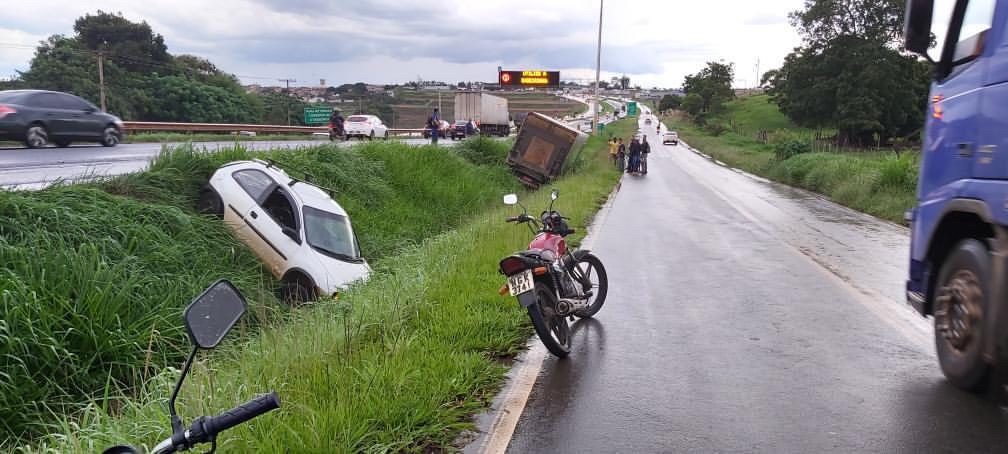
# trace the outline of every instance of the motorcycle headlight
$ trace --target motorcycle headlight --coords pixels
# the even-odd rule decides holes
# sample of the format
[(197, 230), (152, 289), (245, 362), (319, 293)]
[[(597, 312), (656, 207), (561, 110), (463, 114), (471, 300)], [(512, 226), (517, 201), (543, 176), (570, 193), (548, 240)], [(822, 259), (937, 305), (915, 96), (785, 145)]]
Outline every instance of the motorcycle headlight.
[(551, 262), (555, 261), (557, 257), (555, 253), (551, 250), (542, 250), (540, 254), (541, 258), (544, 260)]

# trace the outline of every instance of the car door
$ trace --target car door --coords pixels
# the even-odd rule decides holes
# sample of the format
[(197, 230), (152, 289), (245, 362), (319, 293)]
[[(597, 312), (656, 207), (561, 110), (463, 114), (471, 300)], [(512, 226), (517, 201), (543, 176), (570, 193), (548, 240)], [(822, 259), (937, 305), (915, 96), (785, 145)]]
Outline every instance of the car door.
[[(985, 87), (980, 107), (981, 112), (978, 139), (977, 156), (974, 167), (974, 177), (982, 179), (1008, 179), (1008, 137), (1005, 133), (1008, 129), (1008, 106), (1003, 100), (1008, 98), (1008, 26), (988, 31), (988, 41), (990, 49), (985, 49), (984, 58), (990, 60)], [(998, 10), (994, 12), (1002, 19), (993, 23), (1008, 24), (1004, 18), (1008, 17), (1008, 3), (999, 2)]]
[(375, 137), (386, 137), (387, 133), (387, 127), (382, 121), (382, 120), (376, 117), (374, 120), (375, 128)]
[(31, 103), (40, 109), (40, 116), (48, 132), (50, 141), (61, 140), (68, 140), (75, 137), (78, 127), (77, 123), (80, 112), (76, 112), (77, 118), (74, 117), (75, 112), (67, 109), (67, 106), (60, 93), (46, 92), (35, 94), (31, 99)]
[(265, 198), (258, 204), (250, 209), (246, 218), (246, 222), (258, 235), (266, 247), (261, 257), (274, 275), (281, 278), (288, 267), (288, 263), (302, 253), (300, 248), (303, 241), (301, 233), (301, 218), (297, 205), (288, 190), (281, 185), (275, 185), (267, 193)]
[(276, 270), (277, 266), (285, 260), (283, 255), (270, 236), (271, 232), (263, 231), (260, 219), (267, 217), (260, 205), (278, 185), (275, 181), (264, 172), (256, 169), (246, 169), (233, 172), (230, 179), (238, 186), (239, 191), (230, 190), (227, 186), (220, 188), (222, 199), (227, 204), (225, 208), (225, 222), (231, 226), (239, 240), (246, 244), (252, 251), (274, 275), (278, 274)]
[(76, 96), (67, 94), (61, 94), (63, 105), (71, 112), (75, 123), (74, 127), (79, 138), (83, 139), (94, 140), (100, 139), (103, 135), (104, 129), (106, 125), (104, 118), (97, 107), (82, 99)]

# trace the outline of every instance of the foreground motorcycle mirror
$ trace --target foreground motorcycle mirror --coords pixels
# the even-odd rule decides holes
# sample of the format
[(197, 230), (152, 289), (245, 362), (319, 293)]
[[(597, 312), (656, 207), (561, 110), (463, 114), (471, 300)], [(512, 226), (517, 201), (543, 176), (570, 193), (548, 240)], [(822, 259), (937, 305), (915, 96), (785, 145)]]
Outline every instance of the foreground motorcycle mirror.
[(213, 284), (194, 300), (186, 309), (184, 313), (185, 324), (190, 338), (197, 347), (205, 349), (211, 349), (217, 346), (223, 338), (245, 312), (246, 308), (246, 303), (244, 298), (230, 282), (222, 279)]
[(515, 194), (508, 194), (504, 196), (503, 200), (505, 205), (514, 205), (518, 203), (518, 196)]
[(558, 191), (557, 189), (553, 189), (551, 193), (551, 200), (556, 200), (558, 197)]
[(246, 304), (244, 297), (228, 280), (222, 279), (213, 284), (193, 300), (185, 310), (183, 316), (188, 335), (194, 346), (184, 365), (180, 376), (172, 393), (169, 403), (169, 410), (173, 432), (180, 435), (184, 430), (184, 426), (176, 411), (175, 404), (177, 396), (182, 384), (190, 369), (193, 359), (200, 348), (211, 349), (217, 346), (224, 337), (245, 312)]

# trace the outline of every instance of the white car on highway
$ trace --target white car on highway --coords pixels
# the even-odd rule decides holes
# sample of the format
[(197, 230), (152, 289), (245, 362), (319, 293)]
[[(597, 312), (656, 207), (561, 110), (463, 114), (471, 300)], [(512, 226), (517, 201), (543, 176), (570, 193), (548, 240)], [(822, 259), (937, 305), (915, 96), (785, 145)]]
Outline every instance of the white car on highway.
[(282, 283), (278, 293), (282, 300), (294, 303), (314, 300), (320, 295), (334, 295), (356, 281), (367, 279), (372, 270), (363, 257), (348, 215), (323, 189), (310, 183), (293, 178), (272, 163), (256, 159), (225, 164), (215, 171), (199, 196), (198, 209), (202, 212), (222, 216), (226, 224)]
[(344, 126), (347, 137), (355, 137), (372, 139), (377, 138), (388, 138), (388, 129), (378, 117), (373, 115), (352, 115), (345, 120)]
[(667, 144), (678, 145), (679, 139), (677, 132), (673, 131), (668, 131), (663, 134), (662, 139), (662, 144)]

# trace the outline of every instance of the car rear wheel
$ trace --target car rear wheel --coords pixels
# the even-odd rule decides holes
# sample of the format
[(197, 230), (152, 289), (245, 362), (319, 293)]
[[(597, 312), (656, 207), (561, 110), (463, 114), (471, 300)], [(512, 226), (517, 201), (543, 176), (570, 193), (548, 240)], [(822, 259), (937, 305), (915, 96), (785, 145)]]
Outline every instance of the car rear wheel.
[(40, 124), (35, 124), (30, 126), (26, 132), (25, 143), (29, 148), (40, 148), (45, 146), (48, 142), (48, 134), (44, 126)]
[(101, 144), (106, 147), (113, 147), (117, 145), (120, 141), (119, 133), (117, 129), (111, 126), (106, 127), (103, 133)]

